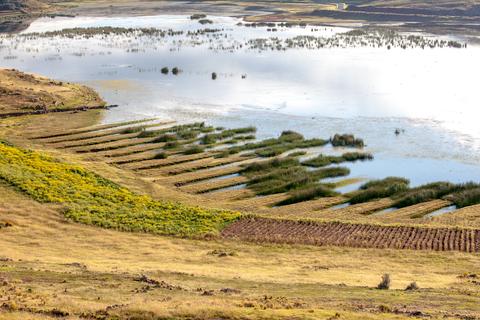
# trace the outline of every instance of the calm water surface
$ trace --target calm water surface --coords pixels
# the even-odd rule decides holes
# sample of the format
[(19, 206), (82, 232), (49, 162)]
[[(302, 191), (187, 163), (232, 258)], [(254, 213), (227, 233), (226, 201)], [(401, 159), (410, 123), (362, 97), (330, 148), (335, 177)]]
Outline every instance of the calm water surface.
[[(286, 38), (298, 35), (332, 36), (349, 29), (327, 27), (281, 28), (276, 32), (267, 32), (266, 28), (249, 28), (237, 25), (240, 19), (214, 16), (214, 24), (206, 27), (223, 29), (223, 39), (200, 37), (197, 44), (182, 35), (154, 41), (120, 36), (66, 39), (61, 37), (33, 39), (1, 39), (0, 61), (1, 67), (12, 67), (41, 74), (61, 80), (76, 81), (92, 86), (110, 103), (121, 106), (107, 112), (103, 121), (110, 122), (156, 116), (185, 122), (204, 120), (212, 124), (230, 127), (252, 125), (258, 126), (258, 138), (272, 137), (287, 129), (298, 130), (308, 137), (328, 137), (336, 133), (353, 133), (366, 141), (368, 151), (375, 155), (375, 161), (348, 164), (352, 172), (351, 176), (369, 179), (396, 175), (410, 178), (413, 185), (440, 180), (459, 182), (472, 180), (480, 181), (480, 139), (478, 85), (480, 47), (470, 46), (466, 49), (337, 48), (312, 50), (262, 51), (245, 49), (231, 50), (218, 50), (219, 43), (225, 46), (241, 43), (253, 38), (272, 37)], [(101, 26), (146, 27), (190, 31), (206, 28), (184, 16), (158, 16), (154, 17), (110, 18), (49, 18), (36, 20), (24, 33), (58, 30), (65, 28)], [(160, 69), (165, 66), (183, 69), (178, 76), (161, 74)], [(397, 127), (406, 131), (398, 136), (393, 133)], [(337, 153), (344, 151), (327, 148), (324, 152)], [(212, 71), (219, 75), (216, 81), (211, 80)]]

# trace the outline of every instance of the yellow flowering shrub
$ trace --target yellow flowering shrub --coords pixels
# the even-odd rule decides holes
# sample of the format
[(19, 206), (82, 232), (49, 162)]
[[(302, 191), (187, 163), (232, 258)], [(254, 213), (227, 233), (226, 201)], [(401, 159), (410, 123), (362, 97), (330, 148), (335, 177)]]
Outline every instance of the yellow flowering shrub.
[(148, 232), (157, 234), (186, 236), (216, 233), (226, 225), (236, 220), (240, 217), (239, 213), (224, 210), (216, 210), (154, 200), (148, 196), (135, 194), (129, 190), (79, 166), (61, 162), (49, 156), (36, 152), (22, 149), (0, 142), (0, 178), (12, 185), (39, 202), (64, 204), (66, 208), (65, 213), (66, 217), (74, 221), (103, 227), (128, 231)]

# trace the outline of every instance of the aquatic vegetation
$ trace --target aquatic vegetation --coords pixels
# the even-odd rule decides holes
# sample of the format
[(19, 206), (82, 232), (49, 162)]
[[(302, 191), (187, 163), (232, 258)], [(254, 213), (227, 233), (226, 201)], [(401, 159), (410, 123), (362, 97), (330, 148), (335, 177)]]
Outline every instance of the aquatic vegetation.
[(190, 16), (190, 19), (193, 20), (197, 20), (206, 18), (207, 16), (206, 14), (202, 14), (198, 13), (199, 14), (194, 14)]
[(376, 199), (384, 198), (389, 197), (396, 194), (404, 192), (408, 190), (409, 180), (403, 178), (393, 177), (388, 177), (381, 180), (377, 180), (371, 181), (366, 183), (361, 186), (359, 191), (353, 193), (349, 201), (352, 204), (367, 202)]
[(158, 234), (188, 236), (218, 233), (225, 225), (238, 219), (241, 215), (232, 211), (206, 209), (178, 204), (153, 200), (149, 196), (136, 194), (117, 184), (79, 166), (61, 162), (53, 158), (37, 152), (20, 149), (0, 142), (0, 178), (36, 200), (42, 202), (63, 204), (65, 208), (63, 213), (67, 218), (77, 222), (108, 228), (128, 231), (149, 232)]
[(319, 180), (325, 178), (344, 176), (350, 173), (349, 168), (328, 168), (312, 171), (308, 171), (300, 163), (297, 158), (289, 157), (281, 159), (275, 159), (268, 161), (262, 161), (250, 164), (241, 171), (241, 174), (248, 178), (247, 187), (259, 195), (266, 195), (313, 187), (319, 185)]
[(208, 24), (213, 24), (213, 21), (209, 19), (202, 19), (198, 20), (199, 23), (203, 25)]
[(205, 150), (204, 148), (198, 145), (193, 145), (193, 146), (186, 148), (183, 152), (183, 154), (188, 155), (194, 154), (198, 154), (204, 152)]
[(245, 127), (243, 128), (229, 129), (225, 129), (218, 133), (212, 133), (204, 135), (201, 139), (201, 143), (205, 145), (215, 144), (218, 140), (222, 140), (228, 138), (233, 137), (240, 134), (255, 133), (257, 128), (253, 127)]
[(338, 164), (344, 162), (351, 162), (359, 160), (361, 161), (370, 160), (374, 159), (372, 154), (366, 153), (351, 152), (349, 153), (344, 153), (343, 155), (339, 156), (320, 155), (312, 159), (307, 160), (302, 163), (305, 165), (315, 167), (321, 167), (326, 166), (332, 164)]
[(334, 196), (339, 194), (324, 185), (319, 184), (317, 185), (312, 185), (311, 187), (307, 187), (303, 189), (293, 191), (290, 193), (288, 198), (284, 200), (277, 203), (278, 206), (287, 205), (301, 202), (311, 200), (322, 197), (329, 197)]
[(336, 147), (338, 146), (345, 147), (355, 147), (362, 148), (364, 147), (364, 143), (362, 139), (357, 138), (356, 139), (354, 135), (350, 134), (345, 134), (339, 135), (341, 134), (335, 134), (333, 138), (330, 139), (331, 144)]
[(395, 198), (395, 207), (405, 207), (423, 202), (442, 198), (451, 195), (451, 199), (456, 199), (460, 205), (466, 205), (469, 203), (474, 204), (477, 199), (475, 189), (480, 188), (480, 185), (475, 183), (455, 184), (448, 182), (434, 182), (411, 189)]
[(168, 158), (168, 154), (164, 152), (159, 152), (161, 153), (157, 153), (153, 158), (154, 159), (166, 159)]
[(151, 143), (172, 142), (178, 140), (178, 137), (176, 135), (172, 134), (163, 134), (156, 137), (156, 138), (151, 141)]
[(445, 200), (451, 201), (455, 204), (457, 208), (461, 208), (472, 205), (480, 204), (480, 187), (472, 187), (474, 188), (464, 190), (457, 192), (454, 193), (445, 197)]

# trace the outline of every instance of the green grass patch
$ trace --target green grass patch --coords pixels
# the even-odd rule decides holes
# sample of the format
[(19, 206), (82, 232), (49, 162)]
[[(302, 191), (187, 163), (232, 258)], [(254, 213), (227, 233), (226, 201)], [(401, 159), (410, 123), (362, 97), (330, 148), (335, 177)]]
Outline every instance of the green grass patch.
[(123, 187), (87, 170), (80, 166), (64, 163), (41, 153), (20, 149), (0, 142), (0, 178), (39, 202), (64, 204), (65, 208), (64, 213), (66, 217), (74, 221), (119, 230), (145, 232), (168, 235), (191, 236), (209, 234), (216, 234), (227, 224), (236, 220), (240, 217), (239, 213), (222, 210), (214, 210), (154, 200), (150, 196), (136, 194)]
[(327, 166), (333, 164), (337, 164), (345, 162), (364, 161), (373, 159), (372, 155), (368, 153), (351, 152), (345, 153), (341, 156), (323, 155), (322, 154), (312, 159), (307, 160), (302, 163), (307, 166), (316, 167), (320, 167)]
[(331, 144), (336, 147), (352, 147), (363, 148), (364, 146), (364, 142), (362, 139), (358, 138), (351, 134), (335, 134), (333, 138), (330, 139)]
[(324, 185), (319, 184), (313, 185), (302, 189), (291, 192), (288, 198), (276, 204), (279, 206), (286, 205), (307, 201), (312, 200), (323, 197), (329, 197), (334, 196), (339, 194)]
[(389, 177), (379, 180), (374, 180), (366, 183), (361, 186), (359, 191), (353, 193), (349, 201), (352, 204), (362, 203), (374, 200), (392, 196), (396, 194), (402, 193), (408, 190), (409, 180), (403, 178), (395, 177)]
[(201, 146), (197, 145), (193, 145), (185, 149), (185, 151), (183, 151), (183, 154), (188, 155), (198, 154), (203, 152), (206, 150)]
[[(253, 191), (258, 195), (267, 195), (314, 187), (320, 185), (319, 180), (325, 178), (342, 176), (346, 175), (350, 172), (348, 168), (329, 168), (312, 171), (308, 171), (305, 167), (301, 165), (297, 158), (287, 157), (282, 159), (277, 158), (267, 161), (261, 161), (249, 164), (240, 173), (248, 178), (247, 187)], [(328, 185), (323, 185), (326, 189)]]
[(455, 184), (447, 182), (434, 182), (411, 189), (395, 197), (395, 206), (399, 208), (437, 199), (445, 198), (449, 198), (453, 199), (459, 203), (460, 207), (473, 204), (477, 204), (478, 199), (476, 198), (474, 190), (480, 188), (480, 185), (476, 183)]

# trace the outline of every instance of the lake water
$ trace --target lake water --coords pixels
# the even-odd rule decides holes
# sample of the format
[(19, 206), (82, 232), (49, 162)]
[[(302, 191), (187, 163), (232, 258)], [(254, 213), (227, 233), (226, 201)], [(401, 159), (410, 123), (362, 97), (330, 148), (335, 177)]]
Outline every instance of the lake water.
[[(244, 46), (250, 39), (274, 37), (285, 39), (300, 35), (332, 37), (349, 29), (326, 27), (280, 27), (274, 32), (267, 31), (267, 27), (252, 28), (238, 25), (240, 18), (213, 17), (214, 24), (203, 26), (185, 16), (157, 16), (153, 17), (109, 18), (43, 18), (36, 21), (23, 33), (42, 32), (77, 27), (111, 26), (124, 27), (149, 27), (187, 31), (216, 27), (220, 32), (194, 37), (183, 35), (162, 38), (128, 37), (121, 35), (71, 38), (55, 37), (48, 38), (2, 37), (0, 47), (0, 63), (2, 67), (12, 67), (62, 80), (80, 82), (95, 88), (109, 103), (121, 106), (106, 112), (104, 123), (156, 116), (186, 122), (204, 120), (211, 124), (232, 127), (257, 125), (259, 138), (272, 137), (287, 129), (299, 131), (307, 137), (329, 137), (336, 133), (352, 133), (366, 140), (366, 150), (375, 154), (375, 160), (350, 164), (351, 176), (369, 179), (396, 175), (410, 178), (413, 185), (442, 180), (461, 182), (472, 180), (480, 182), (480, 139), (478, 85), (480, 48), (473, 45), (461, 49), (447, 48), (424, 49), (418, 48), (336, 48), (272, 50), (257, 50)], [(164, 67), (178, 67), (183, 71), (178, 75), (163, 75), (160, 70)], [(399, 135), (393, 134), (397, 127), (405, 131)], [(218, 74), (217, 80), (211, 80), (212, 71)], [(340, 152), (328, 147), (326, 152)]]

